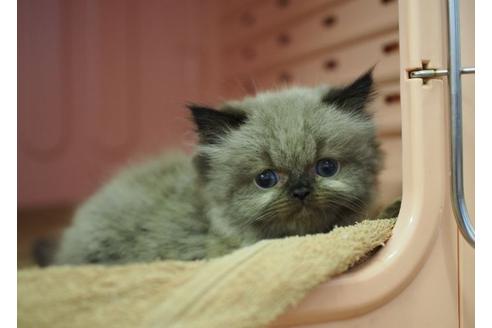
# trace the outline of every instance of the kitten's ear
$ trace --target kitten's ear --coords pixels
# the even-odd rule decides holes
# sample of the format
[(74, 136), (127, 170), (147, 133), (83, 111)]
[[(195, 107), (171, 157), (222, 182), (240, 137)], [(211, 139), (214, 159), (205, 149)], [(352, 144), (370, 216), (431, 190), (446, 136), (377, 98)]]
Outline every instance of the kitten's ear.
[(186, 105), (191, 111), (194, 123), (196, 124), (198, 136), (199, 134), (200, 143), (204, 144), (219, 143), (222, 136), (223, 136), (232, 129), (236, 129), (246, 121), (246, 115), (237, 111), (219, 111), (215, 109), (193, 104)]
[(334, 88), (328, 91), (328, 93), (323, 97), (322, 101), (327, 104), (333, 105), (342, 110), (352, 112), (363, 112), (364, 109), (367, 103), (370, 102), (375, 94), (373, 83), (373, 67), (370, 70), (358, 78), (349, 85), (341, 88)]

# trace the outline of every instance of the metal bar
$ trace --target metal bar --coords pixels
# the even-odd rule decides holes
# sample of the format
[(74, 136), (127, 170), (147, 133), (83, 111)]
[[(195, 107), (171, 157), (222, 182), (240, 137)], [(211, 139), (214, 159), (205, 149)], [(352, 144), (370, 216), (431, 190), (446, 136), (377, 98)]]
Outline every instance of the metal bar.
[(461, 72), (462, 76), (464, 74), (475, 74), (475, 67), (464, 67), (466, 68), (461, 68)]
[(410, 78), (433, 78), (442, 76), (446, 76), (448, 73), (448, 71), (444, 69), (424, 69), (420, 70), (412, 71), (410, 73)]
[(449, 70), (448, 79), (450, 95), (451, 117), (451, 167), (452, 201), (456, 222), (463, 236), (472, 247), (475, 247), (475, 233), (469, 217), (464, 196), (463, 169), (463, 145), (462, 122), (462, 105), (461, 82), (461, 69), (459, 3), (458, 0), (448, 0), (448, 43), (449, 51), (448, 66)]
[[(444, 69), (418, 69), (420, 70), (411, 71), (410, 74), (410, 78), (434, 78), (448, 75), (448, 70)], [(460, 72), (462, 74), (474, 74), (475, 72), (475, 68), (473, 67), (468, 67), (466, 68), (462, 68)]]

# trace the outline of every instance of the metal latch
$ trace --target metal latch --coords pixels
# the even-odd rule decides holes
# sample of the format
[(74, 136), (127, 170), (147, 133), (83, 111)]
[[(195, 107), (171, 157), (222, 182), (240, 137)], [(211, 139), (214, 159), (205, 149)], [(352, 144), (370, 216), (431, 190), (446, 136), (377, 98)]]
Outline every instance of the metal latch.
[[(435, 78), (443, 76), (448, 76), (448, 70), (444, 69), (417, 69), (419, 70), (410, 71), (409, 73), (409, 77), (412, 78), (419, 78), (426, 79)], [(460, 74), (474, 74), (475, 72), (475, 68), (473, 67), (464, 67), (466, 68), (461, 68)]]

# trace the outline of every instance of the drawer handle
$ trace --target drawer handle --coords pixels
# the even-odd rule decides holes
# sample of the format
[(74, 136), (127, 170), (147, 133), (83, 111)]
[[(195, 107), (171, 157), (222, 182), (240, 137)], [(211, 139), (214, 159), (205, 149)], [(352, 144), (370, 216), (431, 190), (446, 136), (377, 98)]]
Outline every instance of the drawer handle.
[(292, 82), (293, 78), (291, 74), (287, 72), (281, 72), (278, 78), (279, 82), (284, 83), (288, 83)]
[(332, 27), (337, 21), (337, 18), (335, 16), (331, 15), (326, 17), (325, 17), (322, 22), (323, 25), (328, 28), (328, 27)]
[(278, 44), (282, 46), (286, 46), (286, 45), (290, 44), (291, 40), (289, 35), (285, 33), (281, 33), (277, 38), (277, 40)]
[(246, 60), (253, 60), (256, 56), (256, 52), (253, 48), (247, 47), (246, 47), (242, 49), (241, 52), (242, 57)]
[(338, 63), (335, 59), (331, 59), (326, 61), (323, 63), (323, 68), (328, 71), (332, 71), (336, 69), (338, 67)]
[(289, 5), (290, 1), (288, 0), (277, 0), (277, 2), (276, 2), (278, 7), (283, 8), (287, 7)]
[(386, 5), (396, 1), (397, 0), (381, 0), (381, 3), (384, 5)]
[(255, 94), (256, 90), (255, 85), (252, 79), (251, 78), (249, 79), (243, 79), (241, 84), (242, 84), (243, 87), (247, 94)]
[(398, 93), (392, 93), (394, 94), (389, 94), (384, 97), (384, 100), (387, 105), (391, 105), (396, 103), (400, 103), (400, 94)]
[(398, 52), (399, 48), (399, 42), (397, 41), (390, 41), (392, 42), (385, 43), (382, 48), (384, 54), (390, 54), (394, 52)]
[(241, 23), (245, 26), (252, 26), (256, 21), (255, 17), (249, 12), (243, 12), (245, 13), (241, 14), (240, 19)]

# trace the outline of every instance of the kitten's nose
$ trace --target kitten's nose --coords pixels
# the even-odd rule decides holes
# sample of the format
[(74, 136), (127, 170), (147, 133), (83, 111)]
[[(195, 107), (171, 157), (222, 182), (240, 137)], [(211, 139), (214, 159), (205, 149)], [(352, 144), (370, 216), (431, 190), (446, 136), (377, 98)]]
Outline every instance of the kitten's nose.
[(299, 188), (298, 188), (293, 191), (293, 195), (294, 197), (299, 199), (300, 200), (304, 200), (310, 193), (310, 189), (306, 187), (301, 187)]

